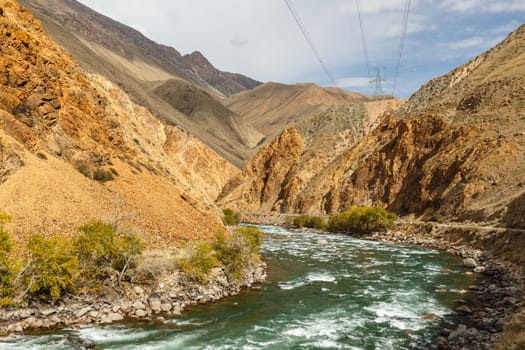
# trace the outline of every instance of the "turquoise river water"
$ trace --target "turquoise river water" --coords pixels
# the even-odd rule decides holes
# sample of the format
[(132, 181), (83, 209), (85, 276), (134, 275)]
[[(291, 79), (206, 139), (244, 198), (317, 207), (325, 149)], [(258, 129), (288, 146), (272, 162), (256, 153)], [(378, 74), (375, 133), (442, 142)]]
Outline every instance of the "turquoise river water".
[(266, 283), (219, 302), (190, 308), (183, 315), (170, 319), (167, 325), (157, 326), (141, 323), (91, 327), (58, 331), (51, 334), (38, 334), (0, 338), (0, 349), (75, 349), (71, 340), (75, 338), (88, 339), (95, 342), (97, 349), (134, 349), (138, 350), (191, 349), (421, 349), (437, 334), (441, 319), (451, 319), (456, 301), (474, 280), (474, 276), (469, 276), (458, 258), (432, 250), (388, 244), (356, 239), (347, 236), (309, 233), (295, 233), (279, 227), (260, 226), (267, 234), (262, 251), (268, 266), (268, 279)]

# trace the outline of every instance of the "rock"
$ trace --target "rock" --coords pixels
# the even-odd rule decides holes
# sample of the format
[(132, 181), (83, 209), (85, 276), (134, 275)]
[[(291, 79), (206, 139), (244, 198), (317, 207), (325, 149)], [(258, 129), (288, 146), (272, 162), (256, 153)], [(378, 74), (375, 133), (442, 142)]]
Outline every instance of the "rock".
[(463, 260), (463, 265), (466, 267), (470, 268), (474, 268), (478, 266), (476, 262), (473, 258), (467, 258)]
[(135, 311), (135, 315), (138, 317), (144, 317), (146, 316), (146, 312), (142, 309), (137, 310)]
[(135, 301), (132, 305), (133, 308), (137, 310), (144, 310), (146, 309), (146, 305), (143, 302), (139, 301)]
[(328, 242), (326, 239), (319, 239), (318, 241), (317, 239), (317, 244), (321, 245), (325, 245), (329, 243)]
[(46, 317), (52, 314), (56, 313), (57, 310), (52, 308), (50, 308), (46, 309), (40, 310), (40, 314), (44, 316), (45, 317)]
[(477, 273), (485, 273), (486, 271), (486, 267), (482, 266), (478, 266), (474, 268), (474, 272)]
[(461, 305), (455, 309), (456, 311), (457, 312), (465, 314), (472, 314), (472, 310), (466, 305)]
[(140, 287), (139, 286), (135, 286), (134, 288), (134, 292), (139, 295), (140, 295), (144, 294), (144, 290)]
[(86, 307), (85, 307), (78, 311), (75, 315), (78, 319), (79, 318), (83, 316), (88, 313), (91, 309), (91, 308), (92, 307), (88, 306)]
[(105, 324), (123, 320), (124, 319), (122, 315), (118, 313), (112, 313), (106, 314), (102, 316), (100, 322)]
[(158, 316), (160, 317), (156, 317), (153, 321), (153, 324), (158, 325), (162, 325), (166, 324), (166, 319), (164, 317)]
[(496, 322), (494, 326), (495, 329), (500, 332), (503, 331), (504, 328), (506, 323), (505, 320), (501, 319), (497, 321)]
[(117, 313), (121, 308), (121, 306), (119, 305), (115, 305), (112, 307), (112, 311), (115, 313)]
[(172, 307), (171, 304), (166, 303), (162, 303), (160, 307), (162, 312), (166, 312), (166, 313), (170, 311), (171, 311)]
[(447, 339), (442, 336), (440, 336), (435, 339), (434, 339), (433, 343), (438, 350), (444, 350), (449, 349), (448, 343)]
[(461, 324), (457, 327), (457, 329), (451, 332), (448, 337), (448, 341), (454, 340), (454, 339), (466, 336), (467, 332), (467, 328), (465, 325)]

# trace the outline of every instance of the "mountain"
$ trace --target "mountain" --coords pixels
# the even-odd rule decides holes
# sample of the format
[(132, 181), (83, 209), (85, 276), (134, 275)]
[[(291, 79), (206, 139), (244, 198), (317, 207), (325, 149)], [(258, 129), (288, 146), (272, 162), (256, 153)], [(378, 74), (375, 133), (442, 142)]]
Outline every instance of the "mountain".
[(333, 87), (323, 88), (311, 83), (307, 83), (291, 85), (270, 82), (261, 85), (251, 90), (245, 91), (229, 97), (224, 101), (227, 107), (241, 116), (241, 120), (255, 127), (259, 132), (267, 137), (272, 137), (294, 122), (298, 122), (311, 115), (325, 110), (331, 106), (352, 104), (370, 101), (392, 98), (391, 96), (373, 96), (356, 93)]
[(257, 86), (259, 82), (239, 74), (223, 72), (215, 68), (201, 53), (197, 52), (182, 56), (176, 49), (156, 43), (135, 30), (96, 12), (74, 0), (19, 0), (26, 6), (40, 19), (52, 38), (72, 54), (82, 67), (89, 71), (106, 77), (130, 95), (133, 101), (147, 108), (156, 116), (189, 131), (214, 150), (239, 167), (251, 155), (250, 147), (243, 143), (244, 137), (239, 131), (256, 133), (233, 112), (222, 113), (217, 115), (210, 110), (205, 118), (196, 119), (174, 107), (179, 101), (169, 99), (169, 95), (162, 93), (165, 89), (156, 89), (160, 85), (169, 85), (171, 90), (180, 86), (194, 86), (190, 91), (186, 91), (185, 98), (190, 101), (194, 99), (207, 104), (215, 104), (226, 96)]
[(30, 234), (40, 233), (45, 235), (57, 232), (67, 235), (74, 234), (78, 226), (91, 219), (124, 220), (137, 229), (149, 246), (161, 246), (214, 234), (221, 225), (219, 211), (213, 201), (230, 177), (235, 176), (239, 171), (193, 136), (174, 125), (156, 118), (146, 109), (136, 104), (117, 86), (102, 76), (84, 71), (71, 55), (54, 42), (45, 32), (40, 22), (26, 9), (11, 0), (3, 0), (0, 7), (0, 63), (4, 69), (0, 77), (0, 207), (14, 217), (10, 229), (18, 240), (23, 241)]
[[(406, 105), (383, 117), (373, 131), (354, 143), (349, 143), (330, 160), (316, 169), (315, 173), (306, 183), (285, 181), (280, 181), (280, 177), (290, 169), (290, 163), (275, 159), (277, 152), (269, 148), (262, 148), (243, 170), (243, 175), (227, 185), (221, 195), (221, 201), (234, 204), (238, 200), (250, 203), (250, 210), (317, 213), (335, 212), (354, 204), (378, 204), (402, 214), (412, 213), (429, 217), (442, 215), (451, 219), (462, 220), (488, 221), (524, 228), (525, 198), (524, 178), (525, 168), (525, 107), (525, 26), (521, 26), (496, 47), (448, 73), (427, 83), (409, 99)], [(288, 130), (270, 143), (284, 151), (298, 148), (297, 134)], [(268, 186), (277, 176), (279, 185)], [(278, 195), (266, 196), (268, 188)], [(251, 188), (252, 192), (239, 190), (243, 187)], [(267, 166), (262, 166), (258, 160), (263, 160)]]

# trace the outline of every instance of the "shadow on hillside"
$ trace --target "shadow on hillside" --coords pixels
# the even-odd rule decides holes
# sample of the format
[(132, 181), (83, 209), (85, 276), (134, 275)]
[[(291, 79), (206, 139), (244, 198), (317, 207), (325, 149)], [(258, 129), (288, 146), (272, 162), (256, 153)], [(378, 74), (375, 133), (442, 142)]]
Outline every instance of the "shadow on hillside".
[(502, 220), (506, 227), (516, 228), (520, 228), (525, 229), (525, 192), (524, 192), (510, 203), (507, 207), (507, 210)]

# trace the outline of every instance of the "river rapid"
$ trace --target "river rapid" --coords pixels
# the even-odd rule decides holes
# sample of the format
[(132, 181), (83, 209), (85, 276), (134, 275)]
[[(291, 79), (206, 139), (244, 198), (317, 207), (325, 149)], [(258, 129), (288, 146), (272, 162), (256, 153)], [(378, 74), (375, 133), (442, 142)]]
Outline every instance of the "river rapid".
[(475, 282), (475, 276), (466, 273), (460, 258), (433, 250), (368, 241), (340, 235), (292, 232), (280, 227), (260, 226), (267, 235), (261, 251), (268, 265), (268, 279), (266, 283), (219, 302), (189, 308), (183, 315), (172, 318), (164, 326), (144, 323), (124, 323), (105, 326), (90, 326), (53, 332), (11, 336), (0, 340), (0, 349), (78, 349), (80, 343), (93, 343), (96, 349), (174, 350), (179, 349), (405, 349), (423, 349), (437, 335), (442, 324), (454, 318), (453, 310), (469, 286)]

